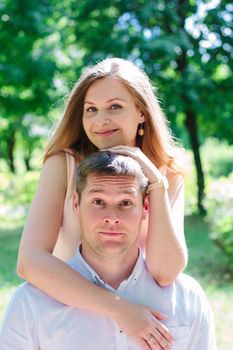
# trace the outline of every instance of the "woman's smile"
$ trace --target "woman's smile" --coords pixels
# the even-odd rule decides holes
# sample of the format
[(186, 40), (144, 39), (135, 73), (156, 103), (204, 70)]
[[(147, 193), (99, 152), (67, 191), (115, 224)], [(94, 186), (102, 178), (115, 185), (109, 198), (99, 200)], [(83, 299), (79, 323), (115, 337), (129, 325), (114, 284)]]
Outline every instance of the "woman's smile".
[(96, 81), (90, 86), (85, 97), (83, 117), (83, 126), (87, 136), (94, 145), (100, 149), (107, 148), (119, 145), (136, 146), (136, 137), (139, 123), (143, 123), (145, 119), (141, 112), (136, 105), (135, 99), (129, 92), (125, 85), (117, 79), (113, 77), (107, 77)]

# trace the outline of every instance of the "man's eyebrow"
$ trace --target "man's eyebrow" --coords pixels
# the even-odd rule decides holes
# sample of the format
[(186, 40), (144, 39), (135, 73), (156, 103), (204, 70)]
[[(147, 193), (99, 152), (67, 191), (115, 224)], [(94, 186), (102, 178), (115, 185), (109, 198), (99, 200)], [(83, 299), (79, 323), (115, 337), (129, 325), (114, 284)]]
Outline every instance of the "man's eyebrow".
[[(136, 190), (134, 189), (130, 190), (132, 189), (126, 189), (118, 192), (120, 193), (118, 194), (126, 194), (135, 196), (136, 192)], [(88, 194), (96, 193), (100, 193), (101, 194), (105, 193), (104, 189), (97, 188), (95, 189), (90, 189), (88, 192)]]
[[(112, 98), (108, 100), (107, 99), (107, 103), (111, 102), (115, 100), (117, 100), (121, 101), (126, 102), (126, 100), (122, 98), (117, 97), (113, 97), (115, 98)], [(84, 101), (84, 104), (91, 104), (92, 105), (96, 103), (89, 101), (85, 100), (87, 101)]]
[(88, 192), (89, 194), (94, 193), (104, 193), (104, 190), (102, 189), (90, 189)]

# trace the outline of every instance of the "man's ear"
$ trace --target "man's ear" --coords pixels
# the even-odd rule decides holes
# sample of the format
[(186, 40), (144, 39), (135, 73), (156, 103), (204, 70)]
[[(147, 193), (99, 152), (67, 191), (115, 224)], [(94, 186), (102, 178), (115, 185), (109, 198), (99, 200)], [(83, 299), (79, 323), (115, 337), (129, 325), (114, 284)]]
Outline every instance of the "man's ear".
[(149, 199), (148, 194), (147, 194), (144, 200), (143, 211), (143, 219), (145, 220), (147, 217), (149, 213)]
[(78, 215), (79, 211), (79, 197), (77, 192), (75, 190), (73, 197), (73, 210), (76, 215)]

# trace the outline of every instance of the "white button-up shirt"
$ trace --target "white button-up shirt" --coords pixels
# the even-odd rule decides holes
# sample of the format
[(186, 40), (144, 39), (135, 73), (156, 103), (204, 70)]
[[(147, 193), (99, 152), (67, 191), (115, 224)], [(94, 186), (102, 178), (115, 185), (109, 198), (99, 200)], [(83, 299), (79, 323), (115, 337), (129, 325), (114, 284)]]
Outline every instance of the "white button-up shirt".
[[(118, 326), (114, 321), (104, 316), (84, 310), (67, 306), (55, 300), (29, 284), (25, 282), (15, 290), (7, 309), (0, 334), (0, 350), (91, 350), (135, 350), (139, 348)], [(175, 282), (167, 287), (160, 287), (153, 279), (147, 270), (142, 255), (140, 254), (134, 269), (129, 278), (121, 283), (116, 291), (103, 281), (98, 275), (84, 260), (78, 250), (74, 258), (68, 264), (90, 281), (113, 292), (118, 295), (135, 303), (146, 305), (169, 316), (163, 323), (168, 327), (174, 338), (175, 342), (172, 350), (215, 350), (215, 337), (213, 316), (205, 294), (197, 282), (187, 275), (181, 274)]]

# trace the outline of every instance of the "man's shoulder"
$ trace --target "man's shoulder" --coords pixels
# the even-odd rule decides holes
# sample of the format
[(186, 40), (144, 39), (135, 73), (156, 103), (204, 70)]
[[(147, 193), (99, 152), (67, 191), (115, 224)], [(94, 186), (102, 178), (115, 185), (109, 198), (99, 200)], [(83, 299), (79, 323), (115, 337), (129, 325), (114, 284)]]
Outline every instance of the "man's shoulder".
[(175, 281), (166, 287), (160, 287), (158, 283), (153, 278), (148, 270), (146, 266), (145, 258), (143, 258), (143, 268), (144, 276), (146, 275), (148, 279), (150, 279), (154, 285), (158, 286), (162, 291), (167, 290), (173, 290), (174, 288), (182, 290), (187, 293), (196, 293), (203, 292), (203, 290), (201, 286), (197, 280), (193, 277), (185, 273), (180, 273), (178, 277), (177, 277)]
[(51, 302), (52, 298), (37, 288), (33, 286), (29, 283), (28, 282), (24, 282), (15, 289), (11, 297), (10, 302), (11, 305), (18, 304), (20, 303), (23, 304), (25, 303), (33, 308), (35, 304), (42, 303), (46, 303)]
[(195, 288), (196, 286), (200, 286), (197, 280), (193, 277), (185, 273), (180, 273), (175, 282), (181, 284), (181, 285), (186, 287)]
[(28, 298), (26, 297), (31, 294), (33, 289), (36, 289), (27, 282), (24, 282), (15, 288), (11, 297), (11, 300), (16, 298), (19, 299), (19, 298), (22, 299)]
[(201, 298), (205, 297), (205, 294), (199, 282), (194, 278), (189, 275), (185, 274), (186, 273), (181, 273), (177, 278), (175, 282), (174, 282), (177, 287), (178, 288), (182, 289), (184, 293), (190, 296)]
[(193, 277), (185, 273), (180, 273), (174, 282), (175, 284), (180, 286), (181, 287), (186, 289), (189, 290), (194, 288), (194, 289), (199, 286), (200, 286), (196, 279)]

